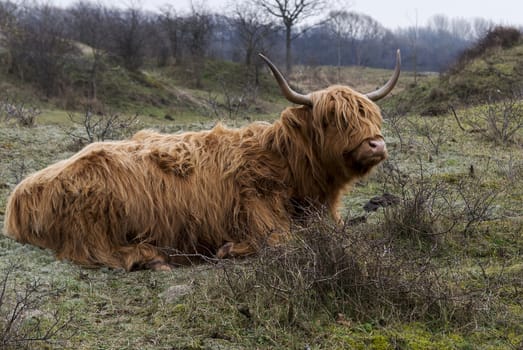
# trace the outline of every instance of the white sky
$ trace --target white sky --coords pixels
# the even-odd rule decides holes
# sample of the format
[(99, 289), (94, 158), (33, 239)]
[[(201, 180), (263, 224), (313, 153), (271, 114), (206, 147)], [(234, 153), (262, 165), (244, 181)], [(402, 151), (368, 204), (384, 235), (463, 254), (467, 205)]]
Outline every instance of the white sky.
[(451, 18), (457, 17), (468, 19), (479, 17), (494, 21), (496, 23), (511, 25), (523, 25), (523, 1), (519, 0), (433, 0), (429, 1), (421, 0), (392, 0), (388, 1), (372, 0), (354, 0), (354, 4), (351, 10), (366, 13), (377, 20), (386, 27), (390, 29), (395, 29), (399, 26), (404, 27), (415, 24), (417, 14), (419, 25), (424, 25), (430, 17), (436, 14), (443, 14)]
[[(517, 0), (396, 0), (334, 0), (331, 4), (350, 4), (347, 10), (361, 12), (371, 16), (387, 28), (393, 29), (415, 25), (417, 15), (418, 25), (426, 25), (427, 19), (436, 14), (443, 14), (451, 18), (458, 17), (468, 19), (479, 17), (493, 21), (498, 24), (523, 26), (523, 0)], [(133, 4), (148, 10), (157, 10), (167, 4), (182, 12), (190, 10), (191, 0), (103, 0), (99, 0), (104, 4), (111, 6), (126, 7)], [(192, 0), (197, 6), (203, 6), (213, 12), (227, 13), (227, 9), (237, 2), (242, 1), (224, 0)], [(58, 5), (67, 5), (77, 1), (76, 0), (53, 0)]]

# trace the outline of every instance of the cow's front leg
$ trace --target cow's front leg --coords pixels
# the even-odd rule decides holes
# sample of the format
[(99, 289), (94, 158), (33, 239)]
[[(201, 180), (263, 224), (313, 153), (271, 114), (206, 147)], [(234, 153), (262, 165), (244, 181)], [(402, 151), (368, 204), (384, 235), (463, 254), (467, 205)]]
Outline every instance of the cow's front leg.
[(149, 244), (135, 244), (137, 245), (132, 245), (121, 247), (116, 251), (123, 268), (128, 271), (132, 271), (145, 269), (149, 269), (155, 271), (169, 271), (173, 268), (168, 262), (167, 256), (156, 247)]
[(256, 253), (264, 246), (275, 246), (287, 240), (288, 238), (288, 233), (272, 233), (262, 242), (251, 241), (235, 242), (228, 242), (219, 248), (216, 254), (216, 257), (221, 259), (226, 258), (241, 257), (245, 257)]
[(242, 257), (252, 255), (259, 251), (263, 246), (274, 246), (288, 239), (291, 224), (286, 210), (282, 202), (277, 199), (270, 200), (266, 198), (262, 199), (256, 199), (250, 198), (244, 202), (242, 210), (245, 216), (242, 225), (248, 232), (237, 236), (241, 236), (236, 241), (234, 236), (229, 237), (230, 241), (226, 241), (216, 252), (217, 258)]
[(241, 257), (251, 255), (259, 251), (249, 242), (242, 242), (238, 243), (230, 242), (226, 242), (223, 246), (219, 248), (216, 254), (217, 258), (221, 259), (233, 257)]

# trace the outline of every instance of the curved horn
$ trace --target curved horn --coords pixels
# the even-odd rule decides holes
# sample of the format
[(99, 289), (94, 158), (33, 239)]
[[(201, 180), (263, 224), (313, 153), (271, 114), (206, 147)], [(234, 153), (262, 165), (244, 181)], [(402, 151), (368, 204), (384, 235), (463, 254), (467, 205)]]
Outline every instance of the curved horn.
[(396, 55), (396, 64), (394, 72), (392, 76), (386, 84), (377, 90), (366, 94), (367, 98), (373, 101), (376, 101), (384, 97), (391, 92), (398, 80), (400, 74), (401, 58), (400, 51), (398, 48)]
[(293, 103), (303, 105), (312, 106), (312, 101), (309, 95), (305, 95), (298, 93), (291, 89), (289, 85), (284, 77), (272, 62), (266, 57), (263, 54), (259, 53), (259, 56), (267, 63), (279, 85), (284, 96), (287, 100)]

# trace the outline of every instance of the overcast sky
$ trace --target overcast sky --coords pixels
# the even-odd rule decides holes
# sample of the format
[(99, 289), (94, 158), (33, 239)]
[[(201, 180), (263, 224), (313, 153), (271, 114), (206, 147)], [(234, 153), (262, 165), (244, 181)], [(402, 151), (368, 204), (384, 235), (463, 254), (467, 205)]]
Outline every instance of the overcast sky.
[[(479, 17), (492, 20), (499, 24), (523, 26), (523, 0), (415, 0), (335, 0), (331, 3), (347, 3), (351, 4), (348, 10), (361, 12), (371, 16), (387, 28), (392, 29), (414, 25), (417, 17), (418, 25), (425, 25), (428, 18), (436, 14), (444, 14), (450, 18), (457, 17), (468, 19)], [(167, 4), (181, 11), (189, 11), (191, 0), (100, 0), (103, 4), (127, 7), (130, 3), (139, 4), (143, 9), (156, 10)], [(227, 8), (239, 1), (225, 0), (193, 0), (196, 5), (204, 4), (204, 7), (214, 12), (226, 13)], [(57, 4), (66, 5), (77, 1), (75, 0), (53, 0)]]

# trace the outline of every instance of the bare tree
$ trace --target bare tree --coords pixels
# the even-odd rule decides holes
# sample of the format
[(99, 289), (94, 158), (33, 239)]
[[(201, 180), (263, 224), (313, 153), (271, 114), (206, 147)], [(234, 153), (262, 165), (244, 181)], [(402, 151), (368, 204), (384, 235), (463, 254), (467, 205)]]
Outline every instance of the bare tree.
[(201, 7), (197, 7), (193, 5), (189, 16), (185, 18), (183, 25), (184, 37), (183, 42), (189, 53), (190, 57), (190, 63), (195, 80), (195, 86), (200, 89), (203, 86), (202, 81), (203, 68), (205, 63), (205, 56), (211, 36), (213, 28), (213, 22), (211, 14)]
[(14, 36), (16, 32), (16, 11), (19, 9), (15, 3), (8, 1), (4, 2), (0, 2), (0, 47), (4, 47), (4, 51), (2, 57), (0, 57), (0, 61), (7, 72), (10, 70), (13, 62), (12, 58), (12, 54), (10, 50), (9, 43), (9, 38)]
[(115, 10), (107, 11), (108, 28), (106, 33), (109, 37), (110, 41), (109, 45), (111, 50), (117, 57), (121, 59), (125, 67), (131, 70), (138, 70), (144, 63), (147, 35), (147, 22), (148, 20), (139, 8), (129, 8), (123, 12)]
[(292, 69), (292, 64), (291, 43), (293, 39), (292, 32), (293, 28), (301, 21), (307, 18), (317, 14), (327, 5), (327, 1), (321, 0), (296, 0), (292, 1), (288, 0), (256, 0), (256, 4), (273, 16), (280, 19), (283, 23), (285, 30), (286, 63), (286, 70), (288, 75)]
[(259, 82), (259, 72), (260, 62), (256, 60), (257, 53), (267, 51), (269, 46), (271, 46), (270, 39), (276, 32), (277, 28), (265, 13), (261, 13), (250, 3), (238, 3), (235, 8), (233, 17), (229, 20), (236, 33), (241, 44), (241, 48), (243, 52), (245, 65), (248, 67), (254, 67), (255, 85), (257, 86)]
[(231, 23), (235, 28), (244, 51), (244, 61), (247, 66), (251, 65), (255, 56), (258, 52), (264, 51), (266, 45), (267, 37), (275, 32), (276, 28), (265, 13), (261, 13), (250, 3), (238, 3), (235, 8)]
[(91, 53), (90, 61), (91, 65), (89, 71), (89, 86), (90, 84), (89, 98), (93, 100), (97, 100), (97, 88), (98, 74), (102, 69), (103, 61), (106, 51), (102, 48), (107, 35), (105, 10), (102, 5), (89, 2), (85, 2), (82, 0), (72, 6), (69, 10), (72, 19), (71, 28), (71, 37), (87, 45)]
[(4, 36), (4, 42), (10, 57), (10, 71), (18, 75), (20, 79), (36, 83), (43, 89), (47, 96), (55, 95), (59, 93), (64, 77), (63, 69), (70, 55), (74, 52), (74, 48), (70, 41), (65, 38), (65, 19), (62, 11), (47, 4), (42, 5), (26, 6), (11, 9), (12, 17), (8, 17), (9, 21), (0, 25)]
[(419, 34), (418, 13), (416, 8), (415, 13), (415, 19), (414, 26), (408, 29), (408, 35), (410, 43), (412, 47), (413, 53), (413, 60), (414, 80), (414, 85), (418, 84), (417, 83), (418, 58), (418, 44)]
[(367, 15), (359, 13), (355, 13), (355, 29), (353, 38), (352, 42), (352, 46), (354, 57), (354, 61), (356, 65), (362, 65), (363, 44), (370, 41), (376, 40), (385, 36), (386, 31), (384, 27), (371, 17)]
[(492, 21), (484, 19), (485, 18), (475, 18), (473, 21), (473, 28), (475, 40), (483, 37), (490, 31), (495, 27), (495, 25)]
[(337, 56), (338, 72), (341, 65), (342, 55), (342, 50), (348, 40), (350, 41), (354, 63), (359, 66), (362, 62), (362, 53), (363, 43), (377, 39), (385, 35), (385, 29), (375, 20), (371, 17), (364, 14), (340, 10), (330, 12), (327, 22), (330, 30), (336, 38), (337, 46)]
[(451, 27), (451, 26), (450, 22), (447, 16), (442, 14), (437, 14), (429, 18), (428, 25), (429, 29), (431, 29), (438, 33), (445, 32), (449, 32)]
[(178, 16), (175, 9), (171, 5), (162, 9), (162, 12), (159, 18), (159, 25), (162, 29), (167, 40), (169, 56), (175, 64), (181, 56), (181, 35), (180, 31), (181, 31), (183, 22), (182, 18)]
[(461, 38), (468, 41), (472, 41), (473, 39), (473, 30), (471, 22), (463, 18), (455, 18), (451, 19), (450, 30), (454, 38)]
[(337, 58), (338, 76), (338, 82), (340, 79), (340, 70), (342, 63), (342, 49), (343, 45), (347, 38), (352, 36), (353, 32), (353, 24), (351, 20), (349, 20), (350, 12), (337, 10), (338, 11), (332, 11), (329, 13), (328, 24), (329, 29), (334, 35), (336, 39)]

